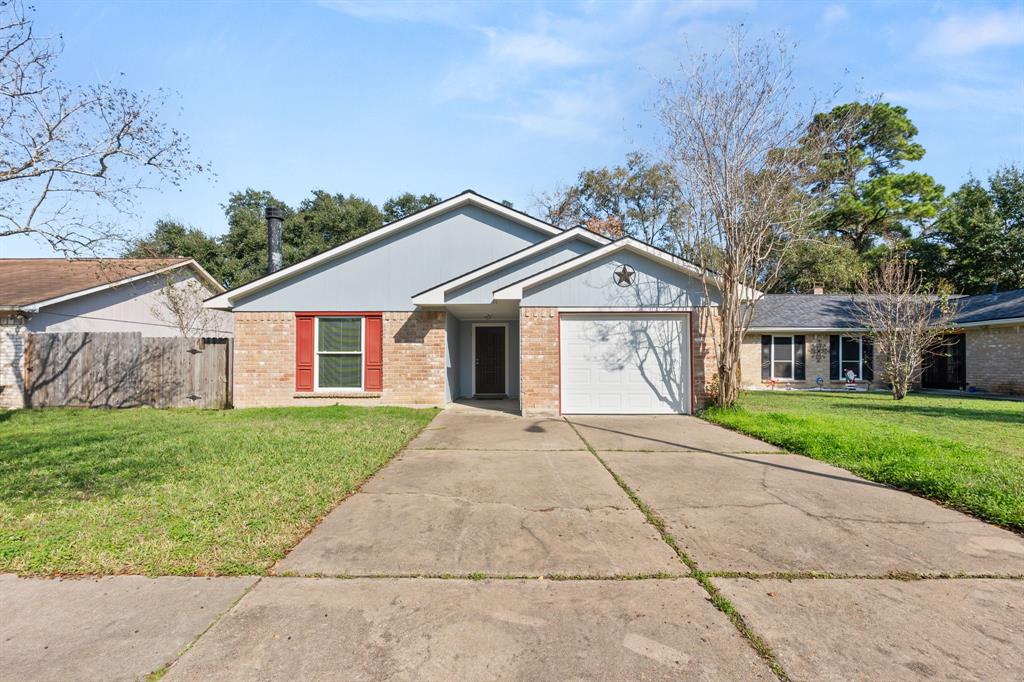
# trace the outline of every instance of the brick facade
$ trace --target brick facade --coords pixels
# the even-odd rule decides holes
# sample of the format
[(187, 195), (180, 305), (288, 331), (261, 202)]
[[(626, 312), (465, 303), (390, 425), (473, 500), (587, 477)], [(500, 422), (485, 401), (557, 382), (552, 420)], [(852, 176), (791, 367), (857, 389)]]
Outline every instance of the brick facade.
[(717, 355), (715, 349), (714, 336), (720, 329), (720, 316), (711, 308), (701, 308), (691, 313), (692, 359), (694, 406), (698, 411), (708, 406), (713, 400), (717, 391)]
[(967, 330), (965, 334), (966, 352), (966, 379), (969, 384), (981, 390), (996, 393), (1024, 394), (1024, 325), (1009, 326)]
[(443, 404), (445, 387), (445, 312), (387, 312), (383, 314), (383, 390), (379, 393), (345, 396), (337, 394), (320, 397), (313, 393), (297, 393), (295, 389), (295, 314), (291, 312), (235, 313), (234, 384), (234, 406), (240, 407), (339, 404)]
[[(830, 380), (830, 357), (829, 353), (830, 333), (805, 333), (805, 380), (777, 380), (778, 387), (794, 387), (805, 388), (817, 386), (816, 377), (823, 376), (825, 388), (843, 388), (846, 384), (846, 380)], [(761, 333), (745, 335), (741, 351), (741, 381), (744, 388), (761, 388), (766, 386), (761, 377)], [(874, 377), (871, 383), (872, 388), (885, 388), (884, 356), (875, 348), (872, 364), (874, 371)]]
[(558, 308), (525, 307), (520, 309), (520, 394), (522, 415), (553, 415), (558, 413), (560, 396), (559, 333)]

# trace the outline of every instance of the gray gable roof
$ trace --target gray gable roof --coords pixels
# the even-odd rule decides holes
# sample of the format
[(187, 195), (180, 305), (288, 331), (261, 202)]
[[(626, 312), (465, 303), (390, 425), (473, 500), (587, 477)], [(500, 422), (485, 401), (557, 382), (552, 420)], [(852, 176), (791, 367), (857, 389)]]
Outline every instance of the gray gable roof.
[[(805, 294), (767, 294), (756, 302), (751, 329), (858, 329), (863, 327), (857, 322), (856, 301), (863, 296), (852, 294), (820, 295)], [(1024, 289), (955, 298), (958, 311), (953, 320), (954, 324), (976, 323), (1024, 317)]]
[(1016, 318), (1024, 318), (1024, 289), (992, 293), (959, 298), (957, 302), (959, 310), (955, 319), (956, 323), (971, 323)]
[(855, 296), (850, 294), (839, 295), (787, 294), (767, 294), (756, 302), (751, 327), (769, 329), (856, 329), (862, 326), (856, 321)]

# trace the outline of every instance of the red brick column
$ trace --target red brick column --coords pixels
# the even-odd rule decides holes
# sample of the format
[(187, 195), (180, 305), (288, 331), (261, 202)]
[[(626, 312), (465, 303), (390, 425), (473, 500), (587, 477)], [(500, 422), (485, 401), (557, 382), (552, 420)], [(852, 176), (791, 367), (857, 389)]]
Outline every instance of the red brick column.
[(693, 392), (696, 411), (711, 405), (717, 388), (717, 355), (715, 351), (714, 335), (720, 331), (720, 317), (713, 307), (696, 308), (691, 314)]
[(527, 308), (520, 308), (520, 387), (521, 407), (523, 415), (552, 415), (558, 413), (560, 392), (559, 339), (559, 322), (557, 308)]

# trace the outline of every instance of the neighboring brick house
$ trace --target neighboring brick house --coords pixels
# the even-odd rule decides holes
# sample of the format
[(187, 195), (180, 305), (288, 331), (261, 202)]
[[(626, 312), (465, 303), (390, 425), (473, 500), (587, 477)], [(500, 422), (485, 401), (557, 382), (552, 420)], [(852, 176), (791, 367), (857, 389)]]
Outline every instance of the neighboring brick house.
[[(885, 360), (877, 355), (857, 319), (856, 295), (785, 294), (763, 296), (756, 303), (752, 323), (742, 349), (741, 368), (743, 385), (752, 388), (768, 386), (793, 387), (814, 387), (820, 377), (825, 388), (845, 385), (847, 371), (852, 371), (858, 382), (867, 385), (885, 385), (885, 377), (880, 374)], [(973, 389), (993, 393), (1024, 394), (1024, 290), (954, 298), (955, 314), (941, 353), (929, 354), (925, 359), (920, 384), (923, 388), (950, 389)]]
[[(26, 374), (25, 348), (32, 333), (107, 332), (137, 332), (144, 336), (178, 336), (180, 332), (154, 311), (162, 304), (158, 293), (168, 286), (180, 286), (186, 282), (198, 282), (209, 295), (221, 292), (224, 288), (191, 258), (154, 259), (93, 259), (31, 258), (27, 259), (0, 259), (0, 408), (19, 408), (24, 406)], [(213, 337), (231, 337), (231, 315), (214, 315), (215, 329), (210, 329), (207, 335)]]
[[(208, 300), (209, 307), (232, 311), (235, 318), (234, 403), (236, 407), (333, 403), (441, 405), (461, 398), (514, 398), (525, 414), (588, 413), (691, 413), (707, 401), (707, 386), (713, 382), (714, 359), (709, 332), (716, 318), (718, 291), (713, 277), (687, 261), (630, 238), (611, 240), (581, 228), (564, 230), (468, 191), (328, 251)], [(279, 224), (269, 211), (270, 244), (279, 243)]]

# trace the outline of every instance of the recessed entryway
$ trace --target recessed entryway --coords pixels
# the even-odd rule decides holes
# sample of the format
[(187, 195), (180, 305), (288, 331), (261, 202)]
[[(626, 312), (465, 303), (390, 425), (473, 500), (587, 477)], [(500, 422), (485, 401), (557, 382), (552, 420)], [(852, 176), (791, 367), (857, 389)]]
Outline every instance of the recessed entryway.
[(472, 328), (473, 370), (473, 395), (477, 397), (503, 397), (507, 396), (508, 358), (508, 323), (500, 322), (498, 323), (474, 323)]

